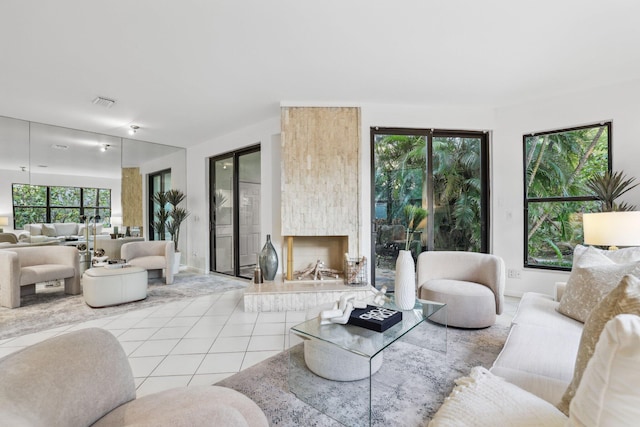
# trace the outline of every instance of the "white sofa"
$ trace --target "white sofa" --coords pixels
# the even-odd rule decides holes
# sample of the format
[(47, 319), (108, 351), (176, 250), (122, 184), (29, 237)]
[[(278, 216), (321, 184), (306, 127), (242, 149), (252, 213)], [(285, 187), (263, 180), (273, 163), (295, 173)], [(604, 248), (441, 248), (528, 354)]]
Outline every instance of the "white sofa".
[(78, 252), (75, 247), (59, 246), (41, 246), (37, 247), (23, 247), (0, 250), (0, 305), (4, 307), (15, 308), (20, 306), (20, 297), (35, 292), (35, 284), (47, 281), (61, 279), (65, 279), (65, 293), (75, 295), (81, 293), (79, 259)]
[[(86, 225), (82, 223), (45, 223), (43, 224), (27, 224), (23, 226), (24, 231), (18, 235), (19, 240), (40, 241), (54, 240), (63, 241), (67, 238), (76, 238), (81, 239), (86, 237)], [(109, 232), (103, 230), (102, 224), (97, 224), (95, 232), (97, 238), (102, 239), (110, 239)], [(94, 224), (89, 225), (90, 236), (94, 235)]]

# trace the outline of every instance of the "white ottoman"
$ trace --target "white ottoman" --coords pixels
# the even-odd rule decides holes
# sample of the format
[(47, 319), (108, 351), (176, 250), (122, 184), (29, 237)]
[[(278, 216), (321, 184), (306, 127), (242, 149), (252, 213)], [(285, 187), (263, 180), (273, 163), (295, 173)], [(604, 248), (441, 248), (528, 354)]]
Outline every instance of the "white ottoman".
[[(381, 352), (371, 360), (371, 367), (367, 358), (355, 354), (331, 344), (318, 340), (306, 340), (303, 342), (305, 363), (310, 370), (317, 375), (324, 378), (335, 381), (354, 381), (367, 378), (377, 372), (380, 368), (383, 362), (383, 352)], [(307, 311), (306, 316), (307, 320), (318, 317), (320, 311), (330, 309), (333, 304), (328, 304), (313, 308)], [(381, 335), (380, 333), (372, 331), (365, 331), (363, 335)], [(362, 339), (354, 336), (354, 340)]]
[(82, 283), (84, 299), (87, 304), (92, 307), (104, 307), (134, 301), (145, 299), (147, 295), (148, 274), (145, 268), (133, 267), (115, 268), (92, 268), (85, 271), (82, 277)]

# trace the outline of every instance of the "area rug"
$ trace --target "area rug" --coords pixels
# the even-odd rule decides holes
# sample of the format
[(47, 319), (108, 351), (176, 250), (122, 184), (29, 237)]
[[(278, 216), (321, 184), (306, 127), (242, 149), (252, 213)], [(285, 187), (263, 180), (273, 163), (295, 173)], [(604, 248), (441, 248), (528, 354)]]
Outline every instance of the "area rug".
[[(502, 348), (508, 334), (509, 322), (500, 322), (490, 328), (478, 330), (468, 330), (448, 328), (446, 353), (429, 348), (433, 337), (433, 328), (440, 325), (421, 326), (384, 350), (384, 361), (379, 371), (372, 377), (371, 420), (373, 426), (425, 426), (453, 388), (455, 379), (465, 375), (475, 366), (490, 367)], [(315, 393), (314, 404), (322, 412), (299, 399), (289, 391), (289, 363), (304, 364), (302, 343), (294, 347), (224, 380), (216, 384), (235, 389), (248, 396), (260, 406), (273, 426), (302, 426), (332, 427), (342, 425), (326, 414), (341, 419), (343, 424), (348, 426), (369, 425), (368, 410), (368, 379), (349, 383), (329, 381), (309, 373), (307, 388)]]
[(65, 295), (63, 285), (48, 287), (38, 284), (36, 294), (26, 296), (21, 298), (21, 307), (12, 309), (0, 307), (0, 339), (9, 338), (74, 323), (82, 322), (154, 306), (187, 298), (192, 298), (247, 287), (248, 280), (213, 274), (205, 275), (188, 272), (181, 272), (174, 276), (174, 283), (170, 285), (164, 284), (164, 279), (150, 279), (148, 289), (148, 297), (144, 300), (110, 307), (98, 308), (91, 308), (85, 303), (82, 295)]

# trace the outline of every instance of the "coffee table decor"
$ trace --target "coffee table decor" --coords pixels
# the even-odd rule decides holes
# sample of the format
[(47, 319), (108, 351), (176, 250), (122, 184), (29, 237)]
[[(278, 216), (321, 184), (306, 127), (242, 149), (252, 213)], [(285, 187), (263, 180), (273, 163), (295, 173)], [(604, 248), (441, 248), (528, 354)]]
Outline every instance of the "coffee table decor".
[(388, 308), (375, 306), (371, 305), (367, 305), (365, 309), (354, 309), (351, 313), (347, 324), (358, 326), (378, 332), (383, 332), (402, 321), (402, 311), (394, 310)]

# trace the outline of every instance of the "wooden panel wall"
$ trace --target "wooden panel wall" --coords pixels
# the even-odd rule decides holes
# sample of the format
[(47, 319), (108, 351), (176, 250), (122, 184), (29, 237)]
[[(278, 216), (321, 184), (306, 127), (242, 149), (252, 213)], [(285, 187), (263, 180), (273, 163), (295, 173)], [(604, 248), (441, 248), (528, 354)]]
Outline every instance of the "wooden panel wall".
[(143, 188), (142, 176), (138, 168), (122, 168), (121, 195), (121, 200), (123, 219), (123, 226), (139, 226), (142, 233), (143, 231)]
[(282, 152), (282, 236), (331, 236), (344, 235), (349, 236), (349, 252), (356, 254), (359, 246), (358, 232), (359, 228), (359, 187), (360, 165), (359, 157), (360, 135), (360, 108), (342, 107), (287, 107), (282, 109), (282, 132), (281, 136)]

